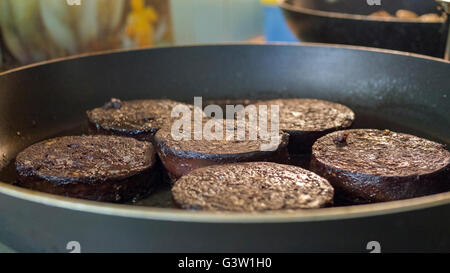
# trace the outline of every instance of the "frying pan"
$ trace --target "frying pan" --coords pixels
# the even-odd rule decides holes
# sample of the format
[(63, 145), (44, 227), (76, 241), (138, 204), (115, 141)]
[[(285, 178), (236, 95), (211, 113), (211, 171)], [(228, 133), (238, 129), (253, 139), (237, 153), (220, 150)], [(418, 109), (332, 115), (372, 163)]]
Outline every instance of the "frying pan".
[(171, 208), (169, 186), (163, 186), (147, 199), (135, 204), (111, 204), (74, 199), (27, 190), (8, 184), (14, 179), (12, 163), (16, 154), (30, 144), (57, 135), (82, 134), (85, 121), (85, 110), (101, 105), (112, 96), (124, 99), (169, 98), (193, 103), (193, 96), (201, 96), (205, 99), (268, 99), (278, 97), (312, 97), (343, 103), (355, 110), (357, 117), (355, 127), (388, 129), (414, 134), (450, 145), (450, 63), (439, 59), (396, 52), (355, 47), (310, 44), (300, 45), (252, 45), (237, 44), (159, 48), (146, 50), (112, 52), (58, 60), (25, 67), (0, 74), (0, 155), (4, 155), (0, 179), (0, 212), (0, 240), (17, 251), (38, 252), (70, 252), (66, 249), (68, 242), (77, 241), (84, 252), (368, 252), (367, 248), (377, 240), (383, 252), (412, 251), (450, 251), (450, 192), (405, 200), (375, 204), (307, 210), (294, 212), (242, 213), (218, 213), (187, 211)]
[(333, 43), (375, 47), (379, 48), (399, 50), (443, 58), (448, 34), (449, 23), (447, 17), (438, 22), (423, 22), (418, 19), (408, 20), (397, 18), (386, 18), (372, 17), (367, 15), (379, 10), (384, 10), (393, 15), (399, 8), (413, 11), (420, 15), (428, 13), (442, 13), (436, 9), (440, 5), (433, 0), (399, 0), (381, 1), (381, 5), (371, 5), (367, 3), (377, 1), (353, 0), (278, 0), (282, 9), (287, 22), (292, 31), (301, 41), (310, 42)]

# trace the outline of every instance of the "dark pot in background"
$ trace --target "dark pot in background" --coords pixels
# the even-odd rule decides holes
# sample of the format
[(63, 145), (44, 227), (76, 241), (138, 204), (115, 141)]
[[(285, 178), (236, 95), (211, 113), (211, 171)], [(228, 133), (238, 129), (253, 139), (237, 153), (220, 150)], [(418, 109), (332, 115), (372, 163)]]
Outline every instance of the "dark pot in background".
[(418, 19), (384, 18), (369, 16), (367, 15), (379, 10), (384, 10), (393, 15), (399, 9), (411, 10), (420, 15), (428, 13), (441, 13), (438, 9), (439, 4), (433, 1), (413, 0), (399, 0), (381, 1), (381, 5), (368, 5), (372, 1), (354, 0), (278, 0), (290, 28), (301, 41), (356, 45), (398, 50), (422, 54), (442, 58), (444, 56), (448, 30), (447, 16), (445, 14), (441, 21), (431, 22), (423, 22)]

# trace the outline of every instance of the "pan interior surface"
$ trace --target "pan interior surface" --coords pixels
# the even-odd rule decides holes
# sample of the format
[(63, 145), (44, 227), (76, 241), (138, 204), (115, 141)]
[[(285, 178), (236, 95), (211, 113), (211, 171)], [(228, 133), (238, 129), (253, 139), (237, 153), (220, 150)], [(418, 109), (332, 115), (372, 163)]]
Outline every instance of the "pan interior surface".
[(173, 219), (183, 218), (205, 220), (211, 219), (222, 220), (253, 219), (257, 220), (290, 219), (326, 219), (336, 217), (355, 217), (369, 213), (381, 213), (450, 203), (450, 193), (446, 193), (408, 200), (368, 205), (330, 208), (284, 214), (215, 214), (184, 211), (173, 209), (169, 187), (161, 185), (150, 197), (135, 204), (117, 205), (73, 199), (34, 192), (8, 185), (15, 180), (14, 159), (19, 152), (29, 145), (47, 138), (64, 135), (77, 135), (86, 133), (86, 110), (99, 106), (113, 96), (123, 100), (168, 98), (193, 104), (193, 96), (201, 96), (204, 102), (229, 99), (234, 100), (249, 99), (253, 100), (296, 97), (317, 98), (341, 103), (353, 109), (356, 114), (355, 128), (376, 128), (408, 133), (450, 145), (450, 63), (431, 58), (415, 57), (383, 51), (361, 49), (353, 47), (306, 45), (212, 45), (208, 46), (174, 47), (98, 54), (46, 63), (0, 74), (0, 154), (2, 158), (0, 176), (0, 193), (50, 205), (109, 214), (142, 217)]

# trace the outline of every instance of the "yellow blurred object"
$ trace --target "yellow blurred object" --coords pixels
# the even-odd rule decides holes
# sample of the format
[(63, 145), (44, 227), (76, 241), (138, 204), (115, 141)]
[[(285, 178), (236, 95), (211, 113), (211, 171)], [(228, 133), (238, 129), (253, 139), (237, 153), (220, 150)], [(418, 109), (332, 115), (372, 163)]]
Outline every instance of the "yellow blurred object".
[(261, 3), (265, 5), (277, 5), (277, 0), (261, 0)]
[(118, 34), (121, 28), (120, 21), (124, 18), (126, 0), (92, 0), (83, 2), (81, 6), (69, 6), (66, 1), (56, 0), (0, 0), (0, 28), (4, 46), (12, 56), (20, 65), (68, 55), (117, 47), (121, 45), (121, 38)]
[(173, 40), (169, 0), (83, 0), (80, 5), (71, 5), (65, 0), (0, 0), (0, 71), (13, 68), (17, 66), (50, 59), (83, 53), (101, 51), (110, 49), (143, 47), (172, 44)]
[(127, 18), (126, 29), (126, 35), (135, 43), (140, 47), (150, 46), (154, 44), (153, 40), (154, 34), (154, 23), (156, 23), (158, 19), (158, 16), (154, 8), (150, 6), (145, 6), (144, 0), (132, 0), (131, 3), (132, 10)]

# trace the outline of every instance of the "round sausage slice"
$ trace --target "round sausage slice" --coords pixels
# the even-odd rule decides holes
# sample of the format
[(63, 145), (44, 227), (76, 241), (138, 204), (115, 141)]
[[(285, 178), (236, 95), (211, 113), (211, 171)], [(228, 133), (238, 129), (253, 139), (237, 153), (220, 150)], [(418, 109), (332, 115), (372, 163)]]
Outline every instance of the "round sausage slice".
[(96, 133), (110, 135), (117, 135), (133, 137), (140, 140), (152, 141), (153, 137), (157, 130), (171, 121), (171, 112), (174, 107), (178, 105), (186, 105), (179, 102), (168, 100), (143, 100), (123, 101), (113, 98), (102, 107), (96, 108), (87, 112), (91, 132)]
[(176, 204), (181, 208), (214, 211), (255, 212), (274, 210), (290, 210), (319, 208), (332, 204), (333, 198), (333, 189), (326, 179), (299, 167), (268, 162), (251, 162), (244, 163), (208, 166), (193, 171), (179, 179), (172, 188), (172, 193)]
[(361, 129), (333, 132), (317, 140), (313, 146), (311, 166), (311, 170), (328, 179), (335, 188), (337, 197), (341, 199), (355, 203), (363, 203), (396, 200), (421, 196), (450, 190), (450, 152), (441, 144), (407, 134), (392, 132), (388, 130)]
[(355, 118), (354, 112), (349, 108), (340, 104), (322, 100), (301, 98), (294, 98), (290, 99), (280, 99), (257, 102), (256, 106), (267, 105), (268, 112), (270, 113), (271, 105), (279, 105), (279, 128), (290, 135), (289, 140), (289, 145), (288, 149), (291, 154), (297, 154), (310, 153), (313, 143), (319, 138), (333, 131), (349, 128), (352, 124)]
[[(156, 133), (154, 141), (157, 152), (171, 179), (175, 180), (195, 169), (211, 165), (241, 162), (262, 161), (269, 161), (283, 163), (287, 162), (289, 158), (287, 149), (288, 141), (288, 135), (279, 131), (277, 142), (269, 149), (265, 149), (263, 145), (268, 144), (269, 140), (264, 140), (258, 136), (256, 139), (249, 139), (248, 129), (246, 132), (246, 138), (239, 141), (236, 137), (228, 141), (225, 136), (221, 140), (203, 138), (196, 140), (194, 137), (196, 129), (192, 129), (191, 139), (175, 139), (172, 133), (170, 126), (163, 128)], [(223, 125), (222, 121), (216, 121), (216, 124)], [(237, 136), (237, 130), (235, 127), (234, 135)]]
[(129, 137), (107, 136), (97, 135), (99, 136), (71, 136), (55, 138), (34, 144), (17, 155), (16, 162), (16, 169), (18, 176), (17, 185), (35, 190), (54, 194), (99, 201), (124, 202), (147, 195), (152, 186), (153, 182), (159, 179), (159, 172), (154, 170), (156, 155), (151, 143), (139, 141)]

